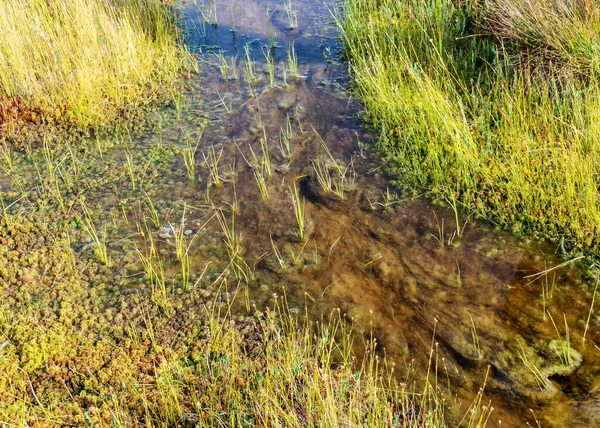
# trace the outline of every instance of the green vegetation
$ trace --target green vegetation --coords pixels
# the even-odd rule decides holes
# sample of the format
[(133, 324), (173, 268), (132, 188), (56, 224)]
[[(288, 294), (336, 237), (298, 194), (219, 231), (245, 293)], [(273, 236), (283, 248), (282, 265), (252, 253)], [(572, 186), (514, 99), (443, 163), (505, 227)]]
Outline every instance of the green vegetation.
[[(248, 210), (237, 205), (236, 175), (243, 175), (239, 182), (242, 201), (259, 198), (249, 171), (241, 161), (237, 170), (231, 157), (236, 145), (210, 147), (195, 182), (189, 179), (180, 136), (164, 139), (162, 134), (136, 146), (128, 139), (70, 142), (33, 147), (25, 153), (16, 150), (0, 167), (3, 171), (14, 170), (11, 189), (1, 193), (0, 248), (0, 420), (10, 426), (357, 426), (444, 427), (448, 408), (465, 415), (463, 426), (484, 426), (492, 410), (483, 403), (483, 386), (469, 407), (459, 403), (446, 383), (438, 379), (440, 351), (432, 340), (425, 381), (409, 369), (407, 383), (400, 383), (400, 375), (384, 356), (385, 352), (369, 330), (353, 331), (351, 318), (337, 309), (319, 324), (299, 315), (300, 307), (289, 308), (285, 299), (277, 298), (254, 305), (257, 282), (266, 280), (264, 275), (254, 282), (258, 261), (272, 256), (253, 246), (262, 236), (248, 234)], [(270, 184), (274, 199), (259, 206), (279, 206), (288, 222), (281, 230), (294, 231), (293, 246), (275, 228), (277, 242), (294, 261), (287, 264), (271, 235), (269, 241), (280, 268), (294, 275), (321, 260), (315, 238), (313, 255), (303, 255), (313, 232), (305, 226), (305, 199), (298, 186), (276, 188), (275, 183)], [(176, 194), (181, 185), (207, 188), (204, 205), (201, 192), (188, 200)], [(196, 142), (204, 133), (200, 125), (184, 139)], [(328, 250), (327, 263), (332, 262), (332, 252), (341, 239), (341, 234)], [(255, 158), (256, 167), (266, 169), (266, 158)], [(229, 175), (218, 166), (232, 161)]]
[(598, 167), (600, 160), (600, 12), (594, 1), (538, 0), (453, 1), (449, 0), (405, 1), (381, 0), (348, 0), (340, 24), (352, 73), (366, 109), (367, 119), (380, 131), (378, 146), (393, 176), (419, 190), (428, 189), (439, 199), (457, 200), (465, 208), (517, 232), (537, 233), (558, 242), (567, 250), (583, 250), (597, 254), (600, 249), (600, 213)]
[[(444, 427), (446, 417), (464, 427), (485, 426), (493, 409), (483, 398), (487, 374), (480, 389), (461, 397), (451, 388), (449, 371), (434, 329), (429, 350), (413, 356), (425, 359), (425, 376), (420, 376), (401, 345), (394, 352), (404, 353), (406, 366), (395, 369), (374, 336), (382, 333), (364, 318), (336, 308), (325, 321), (315, 323), (313, 307), (302, 317), (298, 294), (304, 291), (304, 305), (341, 301), (336, 291), (356, 274), (352, 265), (344, 278), (332, 268), (344, 257), (351, 257), (365, 275), (388, 277), (390, 254), (374, 245), (375, 234), (348, 242), (345, 213), (327, 235), (320, 235), (332, 214), (316, 206), (310, 194), (344, 202), (349, 216), (358, 202), (357, 181), (367, 175), (355, 172), (355, 158), (339, 160), (340, 146), (330, 148), (297, 101), (281, 99), (305, 89), (293, 40), (280, 56), (275, 55), (275, 32), (263, 52), (267, 73), (245, 44), (243, 71), (251, 100), (237, 99), (237, 57), (216, 56), (221, 93), (207, 103), (184, 99), (176, 87), (182, 71), (192, 65), (187, 51), (181, 45), (171, 0), (8, 0), (0, 5), (0, 62), (0, 124), (9, 135), (34, 124), (92, 129), (116, 125), (112, 138), (57, 142), (47, 134), (35, 144), (16, 147), (0, 139), (0, 421), (8, 426), (373, 426)], [(387, 152), (398, 173), (404, 159), (439, 177), (408, 174), (413, 183), (434, 188), (452, 205), (457, 230), (445, 233), (443, 216), (438, 226), (440, 247), (452, 244), (464, 228), (459, 222), (458, 203), (484, 211), (483, 199), (473, 199), (484, 181), (478, 173), (493, 169), (461, 144), (463, 136), (478, 145), (471, 116), (478, 101), (463, 90), (499, 104), (483, 89), (506, 90), (482, 58), (516, 83), (529, 58), (515, 58), (507, 41), (505, 57), (498, 40), (521, 40), (540, 67), (529, 71), (536, 82), (554, 76), (557, 94), (566, 91), (566, 82), (593, 82), (597, 67), (584, 42), (572, 47), (564, 41), (576, 33), (585, 41), (587, 33), (564, 27), (559, 52), (572, 52), (572, 58), (560, 64), (556, 56), (533, 45), (518, 28), (468, 39), (450, 39), (458, 34), (425, 23), (457, 27), (459, 12), (470, 17), (459, 34), (467, 34), (479, 20), (507, 20), (516, 15), (489, 14), (472, 2), (455, 6), (440, 0), (420, 20), (404, 21), (426, 7), (420, 3), (388, 4), (385, 12), (368, 9), (365, 1), (349, 0), (348, 16), (373, 13), (372, 37), (383, 28), (404, 29), (415, 49), (397, 48), (405, 61), (422, 61), (421, 69), (406, 65), (397, 75), (371, 73), (397, 80), (393, 103), (404, 103), (404, 116), (394, 116), (395, 105), (382, 104), (372, 113), (383, 129), (382, 148), (391, 150), (400, 140), (414, 152)], [(580, 365), (583, 357), (571, 348), (572, 334), (566, 325), (548, 347), (548, 359), (523, 342), (519, 364), (545, 385), (552, 374), (569, 374)], [(156, 135), (136, 135), (135, 126), (120, 121), (143, 104), (166, 97), (172, 96), (177, 112), (163, 111), (154, 124)], [(472, 359), (482, 359), (486, 345), (485, 325), (471, 319)], [(409, 157), (433, 148), (429, 136), (447, 151), (461, 149), (457, 158), (430, 157), (424, 161)], [(401, 199), (389, 189), (369, 205), (391, 210)], [(480, 52), (471, 65), (450, 61), (470, 43)], [(496, 122), (496, 103), (481, 118), (482, 129), (499, 133)], [(297, 14), (290, 0), (282, 0), (290, 29), (298, 27)], [(201, 109), (214, 104), (224, 107), (228, 117), (205, 117)], [(217, 4), (204, 1), (204, 19), (217, 25)], [(291, 92), (277, 86), (278, 70), (286, 83), (288, 74), (300, 83)], [(266, 297), (287, 287), (296, 300), (289, 307), (284, 297)], [(468, 79), (465, 69), (488, 76), (479, 83)], [(345, 33), (348, 42), (363, 36), (359, 28)], [(457, 187), (456, 177), (470, 179), (468, 191)], [(269, 103), (263, 119), (258, 101), (263, 94)], [(447, 73), (434, 81), (425, 76), (428, 70)], [(461, 265), (456, 260), (456, 284), (462, 286)], [(233, 117), (237, 123), (230, 135), (225, 127)], [(182, 117), (180, 106), (196, 105)], [(375, 56), (381, 67), (387, 67), (384, 56)], [(286, 119), (274, 124), (277, 111)], [(452, 165), (455, 177), (442, 171)], [(307, 100), (308, 111), (319, 105)], [(198, 90), (205, 80), (189, 85)], [(163, 119), (177, 124), (164, 128)], [(497, 195), (490, 190), (480, 198)]]
[[(357, 360), (352, 351), (354, 337), (336, 310), (322, 325), (312, 325), (289, 314), (285, 300), (275, 297), (272, 309), (246, 317), (234, 315), (233, 307), (238, 289), (227, 291), (225, 278), (214, 295), (207, 291), (208, 283), (178, 293), (165, 289), (160, 297), (140, 286), (134, 293), (114, 294), (116, 279), (108, 266), (72, 249), (85, 240), (86, 232), (61, 222), (62, 218), (46, 213), (43, 218), (34, 214), (15, 218), (8, 214), (0, 223), (0, 246), (5, 262), (0, 268), (1, 289), (0, 318), (0, 419), (10, 426), (92, 425), (97, 426), (376, 426), (444, 426), (443, 401), (438, 398), (435, 382), (415, 397), (413, 388), (396, 382), (391, 368), (375, 355), (376, 341), (365, 343), (365, 357)], [(476, 426), (489, 416), (477, 398), (468, 414), (468, 426)]]
[(0, 126), (8, 133), (17, 133), (24, 124), (57, 124), (81, 128), (102, 128), (117, 121), (126, 113), (153, 100), (172, 95), (181, 70), (192, 65), (186, 50), (178, 44), (179, 36), (174, 10), (167, 6), (165, 0), (60, 0), (49, 2), (45, 0), (8, 0), (0, 3)]

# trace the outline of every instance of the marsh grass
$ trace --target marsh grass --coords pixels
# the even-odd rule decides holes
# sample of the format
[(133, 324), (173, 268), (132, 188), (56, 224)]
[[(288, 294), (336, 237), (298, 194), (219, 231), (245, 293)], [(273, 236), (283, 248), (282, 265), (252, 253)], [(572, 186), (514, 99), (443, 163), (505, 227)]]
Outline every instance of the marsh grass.
[(229, 75), (230, 67), (222, 51), (218, 51), (220, 52), (215, 52), (215, 54), (223, 81), (227, 81), (229, 79)]
[(161, 256), (155, 239), (146, 222), (136, 224), (142, 243), (142, 249), (134, 244), (134, 248), (140, 263), (143, 266), (146, 277), (150, 283), (151, 289), (151, 299), (156, 304), (166, 313), (169, 311), (170, 305), (168, 288), (167, 283), (167, 276), (165, 270), (165, 262)]
[(471, 323), (471, 335), (473, 346), (473, 356), (476, 358), (482, 358), (481, 349), (480, 347), (478, 334), (473, 320), (472, 316), (470, 317)]
[(171, 225), (171, 227), (175, 241), (176, 257), (180, 262), (181, 266), (182, 286), (184, 290), (188, 287), (190, 275), (191, 261), (189, 251), (192, 244), (193, 236), (189, 243), (185, 235), (186, 222), (186, 206), (184, 206), (180, 223), (178, 226)]
[(549, 384), (548, 381), (542, 374), (539, 367), (533, 359), (536, 356), (530, 356), (526, 351), (521, 340), (518, 340), (519, 349), (520, 351), (519, 356), (525, 367), (527, 368), (534, 378), (541, 391), (547, 388)]
[(267, 65), (267, 69), (269, 77), (269, 84), (271, 88), (275, 86), (275, 60), (273, 56), (272, 49), (262, 45), (261, 49)]
[(177, 91), (173, 89), (183, 68), (194, 67), (190, 56), (179, 43), (175, 11), (162, 0), (68, 0), (47, 1), (43, 0), (8, 0), (0, 3), (0, 121), (7, 132), (15, 121), (31, 121), (37, 123), (64, 123), (78, 127), (99, 129), (115, 122), (127, 111), (145, 104), (159, 95), (168, 97)]
[(600, 251), (600, 236), (597, 232), (600, 216), (599, 182), (597, 168), (600, 157), (600, 88), (598, 81), (600, 13), (591, 1), (569, 2), (558, 0), (501, 0), (492, 2), (439, 0), (397, 2), (392, 0), (349, 0), (338, 18), (357, 91), (366, 108), (366, 118), (379, 132), (378, 147), (392, 174), (418, 191), (431, 191), (440, 199), (453, 197), (467, 209), (517, 232), (536, 232), (562, 243), (565, 249)]
[(235, 223), (235, 213), (231, 213), (231, 220), (228, 221), (223, 210), (217, 209), (215, 213), (223, 234), (223, 241), (225, 245), (229, 259), (228, 270), (230, 270), (238, 281), (244, 280), (246, 282), (252, 278), (254, 273), (250, 266), (243, 257), (243, 251), (241, 243), (241, 235), (236, 232)]
[(132, 190), (135, 191), (136, 189), (135, 165), (133, 158), (133, 155), (129, 152), (128, 151), (125, 155), (126, 163), (127, 170), (129, 174)]
[(590, 308), (586, 322), (584, 332), (582, 337), (582, 341), (585, 346), (586, 339), (586, 336), (589, 326), (591, 318), (593, 313), (594, 305), (598, 287), (600, 280), (598, 279), (597, 278), (594, 288), (592, 296), (592, 300), (590, 306)]
[(106, 265), (110, 265), (110, 259), (108, 254), (106, 226), (100, 228), (96, 227), (92, 218), (92, 214), (84, 201), (82, 201), (81, 205), (83, 213), (83, 226), (88, 234), (96, 254), (101, 262)]
[(287, 52), (288, 64), (288, 69), (290, 73), (290, 75), (297, 79), (299, 77), (298, 70), (298, 60), (293, 41), (289, 43)]
[(258, 126), (262, 128), (263, 132), (263, 136), (260, 140), (261, 153), (259, 158), (254, 150), (252, 146), (248, 145), (249, 156), (245, 155), (240, 147), (237, 146), (239, 152), (248, 166), (252, 169), (253, 175), (256, 182), (263, 201), (270, 200), (268, 189), (269, 178), (273, 173), (266, 131), (260, 118), (260, 113), (256, 117), (258, 122)]
[(551, 346), (556, 353), (560, 360), (563, 365), (568, 366), (572, 364), (571, 350), (570, 341), (570, 335), (568, 326), (566, 318), (566, 314), (563, 314), (565, 328), (565, 332), (564, 339), (561, 334), (554, 320), (549, 311), (548, 310), (548, 315), (555, 330), (558, 338), (558, 340)]
[(294, 10), (292, 0), (282, 0), (283, 2), (284, 9), (286, 13), (288, 20), (289, 29), (292, 30), (296, 29), (298, 26), (298, 21), (297, 19), (298, 15), (298, 11)]
[(598, 56), (600, 45), (600, 11), (593, 0), (579, 0), (574, 2), (563, 0), (497, 0), (490, 3), (489, 8), (484, 11), (485, 19), (491, 26), (493, 32), (505, 42), (515, 56), (525, 62), (534, 63), (539, 67), (551, 67), (557, 71), (582, 74), (586, 75), (600, 71), (600, 62)]
[(313, 131), (326, 154), (327, 158), (325, 161), (318, 158), (311, 161), (316, 178), (322, 189), (326, 193), (334, 193), (339, 199), (344, 199), (346, 192), (354, 188), (356, 177), (353, 159), (347, 165), (340, 162), (334, 157), (327, 144), (313, 126)]
[(282, 270), (285, 269), (286, 264), (280, 251), (273, 239), (272, 235), (270, 235), (270, 240), (272, 248), (272, 252), (276, 259), (279, 265)]
[(250, 96), (254, 96), (254, 91), (253, 87), (256, 81), (256, 77), (254, 71), (254, 62), (252, 58), (250, 44), (246, 44), (244, 47), (245, 60), (244, 73), (247, 84), (249, 90)]
[(231, 77), (234, 81), (238, 81), (237, 56), (232, 56), (230, 60), (231, 64), (230, 71), (231, 69)]
[[(59, 205), (64, 215), (67, 212), (66, 201), (63, 194), (68, 186), (68, 181), (62, 171), (62, 167), (68, 156), (64, 156), (61, 160), (56, 160), (55, 153), (51, 147), (51, 143), (48, 139), (44, 139), (42, 152), (43, 156), (41, 161), (34, 160), (34, 164), (38, 177), (41, 191), (51, 196)], [(31, 149), (28, 153), (32, 154)]]
[(290, 187), (290, 193), (292, 200), (294, 212), (296, 220), (298, 227), (298, 235), (301, 240), (304, 240), (305, 228), (305, 197), (301, 197), (299, 189), (295, 181), (293, 184), (293, 192)]
[(208, 168), (209, 172), (210, 180), (210, 185), (213, 185), (219, 187), (223, 184), (223, 179), (221, 175), (220, 168), (219, 164), (223, 155), (223, 147), (217, 152), (214, 145), (207, 150), (207, 153), (203, 153), (204, 161), (204, 166)]
[(292, 156), (291, 141), (294, 137), (294, 133), (289, 114), (286, 114), (286, 124), (285, 128), (280, 126), (280, 131), (279, 135), (278, 144), (279, 149), (284, 159), (290, 159)]
[(195, 145), (192, 145), (190, 138), (186, 138), (184, 146), (182, 149), (182, 155), (184, 163), (187, 173), (188, 179), (193, 182), (196, 178), (196, 154), (202, 138), (203, 132), (201, 128), (199, 136)]

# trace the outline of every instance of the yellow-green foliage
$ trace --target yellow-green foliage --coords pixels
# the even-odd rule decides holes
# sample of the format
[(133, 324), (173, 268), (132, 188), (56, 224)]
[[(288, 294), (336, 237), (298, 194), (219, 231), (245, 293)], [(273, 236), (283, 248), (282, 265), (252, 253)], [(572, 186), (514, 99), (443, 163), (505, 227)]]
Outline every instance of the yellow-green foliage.
[(600, 14), (585, 1), (535, 0), (456, 1), (450, 0), (402, 1), (348, 0), (341, 25), (351, 68), (370, 120), (380, 132), (379, 146), (392, 171), (399, 180), (461, 201), (466, 207), (517, 231), (540, 232), (572, 249), (578, 247), (597, 252), (600, 248), (600, 236), (597, 232), (600, 216), (598, 168), (600, 164), (600, 92), (598, 81)]
[[(273, 310), (247, 317), (232, 315), (230, 293), (212, 295), (201, 287), (190, 288), (184, 293), (168, 293), (170, 311), (162, 311), (147, 287), (132, 282), (120, 293), (118, 283), (124, 280), (108, 267), (72, 250), (86, 241), (85, 232), (61, 222), (61, 212), (17, 217), (7, 214), (0, 221), (0, 251), (5, 269), (0, 269), (0, 420), (11, 426), (283, 426), (287, 427), (326, 426), (396, 426), (429, 427), (444, 426), (444, 401), (437, 394), (437, 384), (423, 389), (398, 384), (384, 361), (375, 356), (376, 343), (354, 347), (352, 336), (337, 311), (320, 327), (298, 320), (288, 313), (284, 301), (276, 298)], [(480, 423), (490, 415), (476, 403), (467, 416), (468, 427)], [(352, 348), (367, 350), (365, 358), (355, 358)]]
[(168, 92), (175, 81), (186, 55), (185, 51), (177, 44), (178, 32), (173, 12), (168, 9), (163, 0), (5, 0), (0, 3), (0, 106), (10, 109), (18, 108), (23, 111), (5, 113), (6, 117), (25, 115), (32, 111), (50, 121), (57, 120), (84, 128), (89, 126), (102, 127), (115, 119), (126, 108), (143, 103), (158, 91)]

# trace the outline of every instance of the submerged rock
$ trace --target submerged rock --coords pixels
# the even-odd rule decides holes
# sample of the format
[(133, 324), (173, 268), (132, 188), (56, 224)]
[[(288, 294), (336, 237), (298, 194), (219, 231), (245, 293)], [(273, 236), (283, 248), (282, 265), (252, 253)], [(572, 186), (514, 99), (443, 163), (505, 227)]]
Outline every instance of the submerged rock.
[(544, 346), (536, 347), (528, 345), (521, 336), (517, 335), (514, 340), (506, 344), (503, 351), (492, 358), (494, 364), (509, 381), (514, 391), (526, 397), (539, 402), (549, 401), (561, 391), (557, 384), (552, 380), (552, 376), (570, 376), (581, 366), (583, 359), (581, 353), (571, 347), (569, 343), (563, 340), (552, 340)]

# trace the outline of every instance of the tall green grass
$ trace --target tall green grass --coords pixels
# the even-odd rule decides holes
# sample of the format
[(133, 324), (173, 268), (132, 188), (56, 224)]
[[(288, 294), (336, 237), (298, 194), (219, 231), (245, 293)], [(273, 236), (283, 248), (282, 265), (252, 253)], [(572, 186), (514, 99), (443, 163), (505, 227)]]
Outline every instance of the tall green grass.
[(158, 93), (169, 93), (187, 56), (186, 52), (177, 42), (179, 37), (174, 12), (161, 0), (4, 0), (0, 5), (0, 123), (6, 129), (10, 121), (27, 120), (65, 123), (82, 128), (104, 126), (114, 121), (129, 108), (143, 104)]
[(340, 24), (352, 73), (365, 106), (367, 118), (380, 132), (378, 146), (394, 177), (421, 190), (427, 189), (442, 197), (455, 197), (468, 209), (516, 231), (535, 232), (561, 242), (568, 249), (580, 248), (596, 253), (600, 248), (597, 226), (600, 222), (600, 206), (598, 198), (600, 155), (600, 91), (598, 84), (600, 53), (600, 14), (592, 1), (534, 0), (453, 1), (449, 0), (402, 1), (384, 0), (348, 0)]

